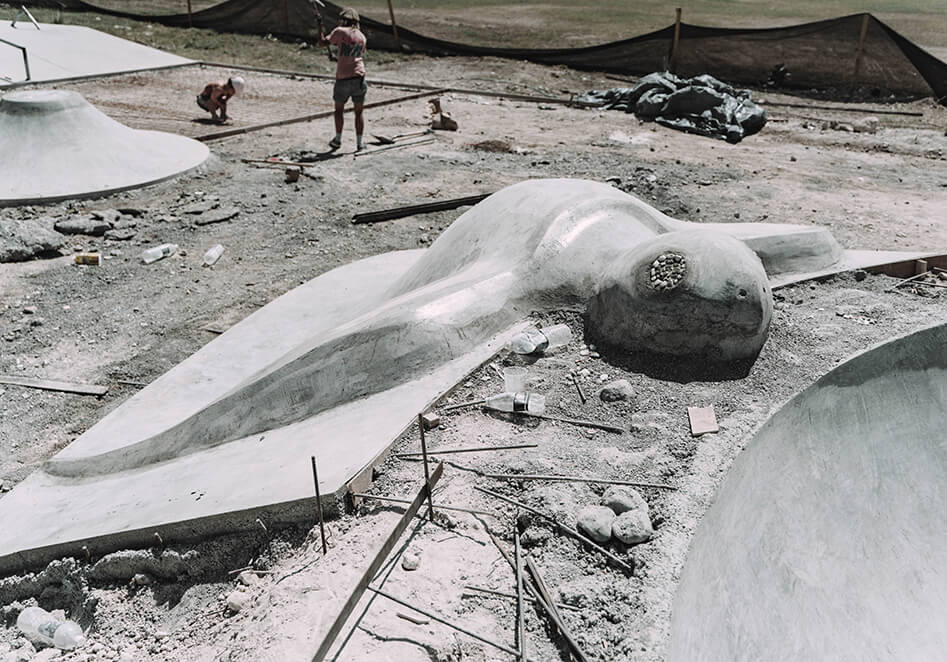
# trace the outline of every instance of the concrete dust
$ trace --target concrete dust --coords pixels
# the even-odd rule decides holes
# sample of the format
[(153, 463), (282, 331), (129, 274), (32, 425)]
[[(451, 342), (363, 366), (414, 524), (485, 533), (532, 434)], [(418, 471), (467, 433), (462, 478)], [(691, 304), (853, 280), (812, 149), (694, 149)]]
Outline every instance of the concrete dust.
[[(859, 114), (770, 106), (767, 128), (738, 145), (682, 134), (617, 113), (447, 93), (442, 102), (461, 127), (456, 133), (436, 133), (436, 142), (356, 159), (344, 154), (306, 169), (321, 178), (286, 183), (283, 169), (239, 160), (325, 151), (332, 119), (278, 127), (210, 143), (215, 156), (200, 174), (100, 200), (0, 210), (0, 220), (49, 218), (49, 223), (98, 211), (135, 209), (112, 219), (125, 231), (110, 238), (69, 234), (60, 259), (0, 265), (0, 373), (110, 385), (102, 399), (0, 386), (0, 489), (9, 489), (109, 411), (209, 341), (214, 334), (297, 285), (331, 268), (380, 252), (428, 246), (464, 209), (354, 227), (352, 213), (492, 191), (530, 177), (575, 177), (608, 181), (675, 217), (693, 221), (759, 221), (829, 226), (843, 247), (947, 252), (947, 190), (943, 130), (947, 110), (928, 101), (883, 108), (924, 113), (922, 117), (877, 114), (872, 133), (839, 129)], [(571, 607), (562, 613), (591, 660), (663, 660), (672, 594), (695, 526), (748, 435), (788, 398), (852, 354), (877, 342), (947, 318), (942, 289), (920, 286), (886, 292), (893, 278), (849, 274), (778, 290), (770, 336), (749, 372), (721, 381), (689, 378), (679, 362), (644, 363), (582, 346), (583, 319), (570, 311), (536, 321), (569, 323), (576, 337), (569, 346), (527, 364), (530, 387), (548, 395), (548, 413), (621, 425), (625, 434), (483, 413), (477, 407), (442, 413), (443, 424), (427, 436), (430, 449), (536, 443), (536, 448), (450, 456), (434, 502), (494, 512), (495, 518), (454, 512), (434, 524), (417, 521), (397, 546), (417, 552), (419, 567), (408, 571), (393, 557), (382, 574), (387, 591), (497, 642), (514, 646), (515, 602), (503, 597), (463, 596), (468, 584), (514, 593), (514, 576), (485, 532), (488, 525), (511, 550), (514, 522), (557, 599)], [(330, 550), (323, 559), (318, 531), (273, 531), (194, 544), (164, 540), (167, 549), (193, 561), (190, 573), (175, 580), (130, 564), (117, 579), (91, 575), (85, 558), (47, 572), (48, 584), (26, 574), (2, 581), (11, 602), (0, 610), (0, 659), (24, 645), (13, 624), (18, 609), (31, 603), (70, 610), (88, 631), (89, 645), (59, 660), (224, 660), (309, 659), (362, 571), (400, 515), (399, 507), (366, 500), (356, 513), (329, 520)], [(570, 526), (581, 507), (598, 503), (605, 485), (492, 480), (476, 472), (574, 475), (671, 484), (678, 490), (640, 489), (650, 507), (656, 537), (642, 545), (609, 547), (636, 567), (633, 577), (609, 566), (597, 553), (473, 489), (478, 484), (559, 516)], [(410, 610), (367, 595), (355, 613), (363, 614), (338, 660), (504, 660), (507, 655), (433, 622), (419, 626), (397, 615)], [(207, 132), (190, 90), (225, 71), (174, 71), (69, 84), (117, 119), (139, 128)], [(416, 57), (370, 67), (370, 77), (486, 89), (485, 77), (537, 93), (610, 87), (603, 76), (486, 59)], [(329, 109), (329, 87), (323, 82), (248, 73), (249, 90), (259, 90), (233, 103), (234, 126)], [(391, 135), (424, 129), (430, 117), (424, 98), (366, 111), (367, 131)], [(376, 493), (412, 498), (421, 485), (420, 463), (389, 458), (377, 471)], [(497, 371), (484, 367), (455, 388), (442, 403), (479, 399), (501, 389)], [(532, 607), (526, 613), (528, 648), (535, 659), (558, 659), (555, 636)], [(721, 432), (694, 439), (688, 430), (687, 406), (714, 406)], [(597, 391), (616, 379), (629, 381), (634, 397), (603, 403)], [(176, 254), (146, 266), (137, 257), (143, 249), (166, 242), (179, 244)], [(97, 250), (104, 256), (100, 266), (76, 266), (70, 254)], [(203, 253), (218, 242), (227, 249), (214, 267), (201, 267)], [(416, 428), (397, 441), (394, 452), (418, 451)], [(467, 146), (484, 140), (508, 143), (512, 151), (484, 152)], [(240, 211), (225, 221), (199, 223), (222, 208)], [(226, 603), (235, 589), (246, 596), (236, 613)], [(582, 405), (569, 373), (575, 372), (588, 400)], [(348, 115), (343, 150), (355, 144)], [(498, 366), (523, 360), (501, 352)], [(800, 101), (766, 92), (768, 101)]]

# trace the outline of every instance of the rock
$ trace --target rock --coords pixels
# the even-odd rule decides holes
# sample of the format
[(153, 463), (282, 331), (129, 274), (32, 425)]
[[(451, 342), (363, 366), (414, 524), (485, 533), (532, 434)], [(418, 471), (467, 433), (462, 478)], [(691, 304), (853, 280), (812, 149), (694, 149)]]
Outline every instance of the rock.
[(22, 313), (26, 315), (32, 315), (37, 314), (38, 310), (36, 306), (27, 306), (22, 309)]
[(198, 225), (204, 225), (222, 222), (229, 220), (239, 215), (240, 211), (238, 208), (230, 207), (214, 211), (213, 213), (204, 214), (194, 222)]
[(623, 543), (631, 545), (646, 542), (653, 536), (653, 528), (648, 513), (643, 510), (629, 510), (614, 518), (612, 525), (612, 534)]
[(218, 207), (220, 203), (210, 200), (212, 201), (204, 201), (195, 203), (187, 206), (180, 210), (181, 213), (194, 215), (206, 213)]
[(62, 652), (55, 648), (48, 648), (39, 652), (32, 658), (31, 662), (49, 662), (58, 659), (62, 656)]
[(852, 122), (852, 127), (855, 133), (876, 133), (879, 125), (879, 120), (877, 117), (869, 116)]
[(95, 581), (106, 582), (126, 582), (139, 573), (146, 573), (151, 576), (168, 581), (174, 581), (180, 576), (189, 574), (192, 565), (198, 558), (198, 553), (193, 550), (181, 554), (173, 550), (165, 550), (158, 556), (147, 550), (123, 550), (105, 556), (95, 563), (89, 571), (89, 577)]
[(600, 399), (604, 402), (629, 401), (634, 398), (634, 391), (632, 385), (626, 379), (620, 379), (605, 385), (599, 392)]
[(132, 207), (120, 207), (117, 211), (124, 215), (132, 216), (137, 217), (143, 216), (146, 212), (146, 210), (138, 208)]
[(50, 218), (31, 219), (3, 218), (0, 224), (0, 262), (18, 262), (30, 260), (58, 250), (67, 242), (65, 237), (49, 228)]
[(226, 595), (226, 607), (232, 612), (237, 613), (246, 607), (249, 601), (249, 595), (241, 590), (235, 590)]
[(129, 240), (135, 237), (137, 233), (135, 229), (128, 227), (127, 228), (111, 229), (105, 232), (104, 237), (105, 239), (117, 241), (124, 241)]
[(407, 571), (414, 571), (419, 567), (421, 558), (419, 552), (412, 550), (408, 550), (403, 555), (401, 561), (402, 568)]
[(113, 225), (118, 222), (122, 214), (118, 211), (113, 209), (107, 209), (103, 210), (93, 210), (90, 214), (93, 219), (101, 220)]
[(242, 584), (246, 586), (252, 586), (259, 583), (259, 578), (256, 573), (250, 570), (245, 570), (238, 574), (238, 581)]
[(106, 231), (112, 228), (112, 224), (107, 221), (86, 216), (75, 216), (73, 217), (55, 222), (54, 228), (57, 232), (70, 235), (78, 234), (96, 236), (104, 235)]
[(613, 485), (608, 487), (603, 495), (601, 503), (611, 509), (616, 515), (620, 515), (625, 512), (636, 510), (643, 510), (646, 514), (650, 511), (647, 503), (640, 494), (634, 489), (628, 486)]
[(137, 573), (133, 576), (132, 581), (135, 585), (140, 586), (151, 585), (152, 581), (151, 577), (144, 573)]
[(580, 531), (584, 533), (595, 542), (602, 543), (606, 542), (611, 538), (612, 532), (612, 523), (616, 518), (615, 514), (610, 508), (600, 505), (586, 506), (578, 513), (577, 520), (577, 526)]

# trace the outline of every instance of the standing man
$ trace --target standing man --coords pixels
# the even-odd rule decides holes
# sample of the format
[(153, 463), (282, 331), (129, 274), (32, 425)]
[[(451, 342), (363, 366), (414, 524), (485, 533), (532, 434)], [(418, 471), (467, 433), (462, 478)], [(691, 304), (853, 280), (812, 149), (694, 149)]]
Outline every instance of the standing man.
[(358, 151), (364, 149), (363, 135), (364, 131), (363, 107), (367, 90), (365, 79), (365, 69), (362, 57), (366, 49), (366, 38), (359, 28), (359, 15), (354, 8), (344, 8), (340, 13), (340, 24), (326, 37), (320, 22), (320, 33), (319, 46), (336, 45), (338, 50), (336, 78), (333, 93), (333, 99), (335, 103), (334, 116), (336, 134), (329, 144), (332, 149), (340, 148), (344, 123), (344, 105), (351, 96), (354, 105), (355, 125)]

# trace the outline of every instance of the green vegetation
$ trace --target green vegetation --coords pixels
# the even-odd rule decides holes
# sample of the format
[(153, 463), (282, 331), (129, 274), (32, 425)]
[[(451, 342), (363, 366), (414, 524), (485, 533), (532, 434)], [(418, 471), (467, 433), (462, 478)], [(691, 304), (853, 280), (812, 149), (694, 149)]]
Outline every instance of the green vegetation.
[[(513, 47), (552, 48), (587, 46), (643, 34), (674, 23), (674, 5), (652, 0), (612, 0), (570, 4), (523, 0), (514, 4), (500, 0), (392, 0), (398, 24), (428, 36), (474, 44)], [(684, 22), (715, 27), (776, 27), (870, 11), (917, 44), (947, 52), (947, 13), (928, 0), (892, 0), (866, 3), (855, 0), (799, 0), (791, 3), (772, 0), (706, 0), (683, 6)], [(300, 48), (304, 38), (282, 41), (271, 36), (221, 34), (210, 30), (173, 28), (101, 14), (37, 9), (32, 13), (42, 22), (62, 22), (91, 27), (193, 59), (236, 63), (282, 69), (328, 73), (332, 68), (318, 49)], [(154, 14), (187, 13), (187, 0), (92, 0), (99, 5), (121, 10)], [(361, 13), (387, 23), (388, 0), (351, 0)], [(218, 0), (191, 0), (193, 11), (217, 4)], [(6, 10), (12, 18), (13, 7)]]

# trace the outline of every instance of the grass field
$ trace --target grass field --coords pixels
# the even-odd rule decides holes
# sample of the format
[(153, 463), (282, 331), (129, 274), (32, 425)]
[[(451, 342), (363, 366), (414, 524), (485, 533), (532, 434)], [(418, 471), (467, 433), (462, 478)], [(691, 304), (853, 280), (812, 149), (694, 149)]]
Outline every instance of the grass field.
[[(428, 36), (480, 45), (542, 48), (581, 47), (626, 38), (665, 27), (674, 22), (674, 5), (653, 0), (560, 3), (526, 0), (513, 4), (496, 0), (392, 0), (398, 24)], [(859, 2), (855, 0), (798, 0), (790, 3), (770, 0), (709, 0), (682, 5), (684, 22), (715, 27), (776, 27), (870, 11), (899, 32), (943, 59), (947, 56), (947, 14), (943, 0), (896, 0), (888, 2)], [(190, 58), (258, 65), (286, 69), (310, 69), (313, 64), (312, 50), (297, 51), (263, 36), (241, 36), (196, 29), (179, 29), (91, 13), (62, 12), (62, 22), (89, 26)], [(151, 14), (187, 12), (187, 0), (92, 0), (100, 6)], [(389, 21), (387, 0), (357, 0), (356, 6), (362, 14), (385, 22)], [(40, 21), (53, 22), (60, 14), (53, 10), (36, 9), (32, 11)], [(190, 0), (194, 11), (217, 4), (217, 0)], [(15, 11), (8, 4), (10, 17)]]
[[(605, 0), (597, 2), (551, 2), (539, 0), (523, 0), (513, 3), (494, 0), (392, 0), (397, 22), (413, 30), (436, 37), (467, 40), (472, 43), (529, 47), (588, 45), (634, 36), (667, 26), (674, 21), (674, 4), (653, 0)], [(715, 27), (772, 27), (836, 17), (868, 10), (912, 40), (924, 46), (947, 49), (947, 4), (942, 0), (893, 0), (869, 2), (854, 0), (704, 0), (681, 4), (684, 22)], [(187, 0), (91, 0), (94, 4), (141, 13), (183, 13), (187, 11)], [(354, 4), (359, 11), (377, 20), (388, 21), (388, 0), (355, 0)], [(193, 11), (217, 4), (218, 0), (190, 0)]]

